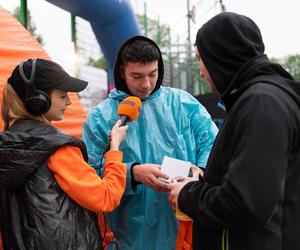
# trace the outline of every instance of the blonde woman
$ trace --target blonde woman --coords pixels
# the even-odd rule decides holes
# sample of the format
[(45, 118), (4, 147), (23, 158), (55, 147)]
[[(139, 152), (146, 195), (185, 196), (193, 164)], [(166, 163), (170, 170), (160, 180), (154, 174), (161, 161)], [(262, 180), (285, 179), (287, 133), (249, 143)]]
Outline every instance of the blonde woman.
[(97, 222), (97, 212), (111, 211), (118, 206), (122, 195), (125, 189), (126, 170), (122, 160), (122, 154), (119, 150), (119, 145), (125, 136), (127, 127), (119, 127), (120, 121), (115, 124), (111, 131), (110, 151), (105, 154), (104, 176), (102, 180), (87, 163), (87, 153), (84, 143), (80, 140), (63, 133), (51, 125), (52, 121), (62, 120), (67, 107), (72, 103), (67, 92), (80, 92), (87, 86), (87, 82), (70, 76), (57, 64), (51, 61), (42, 59), (29, 59), (16, 67), (4, 88), (3, 94), (2, 115), (5, 125), (5, 130), (0, 136), (0, 187), (1, 227), (4, 249), (102, 249), (102, 238)]

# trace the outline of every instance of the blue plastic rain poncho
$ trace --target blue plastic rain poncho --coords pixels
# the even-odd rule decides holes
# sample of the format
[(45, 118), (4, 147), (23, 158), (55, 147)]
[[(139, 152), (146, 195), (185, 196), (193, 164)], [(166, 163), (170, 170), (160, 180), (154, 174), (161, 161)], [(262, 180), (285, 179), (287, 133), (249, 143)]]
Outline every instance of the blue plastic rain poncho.
[[(125, 140), (121, 144), (120, 149), (123, 153), (123, 161), (127, 166), (127, 184), (124, 195), (118, 208), (107, 215), (107, 221), (118, 242), (120, 249), (133, 250), (170, 250), (175, 249), (177, 233), (177, 221), (168, 199), (169, 193), (159, 193), (142, 184), (136, 186), (132, 184), (131, 166), (135, 163), (148, 163), (161, 164), (165, 155), (190, 162), (198, 166), (205, 166), (217, 132), (217, 128), (204, 107), (193, 97), (186, 92), (178, 89), (161, 87), (163, 68), (162, 58), (159, 62), (159, 75), (156, 86), (153, 92), (147, 99), (142, 101), (142, 109), (136, 120), (129, 124)], [(115, 79), (116, 89), (111, 92), (108, 98), (93, 109), (83, 127), (83, 137), (89, 153), (89, 163), (96, 168), (99, 167), (103, 152), (108, 142), (108, 133), (119, 118), (117, 112), (120, 102), (129, 95), (128, 89), (118, 70), (118, 59), (117, 57), (115, 69)]]
[[(205, 166), (216, 134), (217, 130), (208, 113), (198, 101), (190, 95), (182, 90), (162, 87), (142, 103), (141, 113), (135, 121), (129, 124), (126, 137), (122, 143), (120, 149), (124, 153), (123, 160), (127, 165), (127, 187), (119, 207), (113, 212), (107, 215), (109, 226), (120, 243), (121, 249), (132, 249), (167, 250), (174, 249), (177, 235), (177, 222), (168, 200), (168, 193), (158, 193), (141, 184), (133, 190), (131, 184), (131, 165), (136, 162), (161, 164), (165, 155), (190, 162), (198, 166)], [(108, 132), (119, 118), (117, 112), (120, 102), (128, 95), (121, 91), (113, 90), (107, 99), (98, 105), (89, 116), (84, 126), (83, 135), (89, 154), (89, 163), (95, 167), (99, 166), (102, 152), (108, 141)]]

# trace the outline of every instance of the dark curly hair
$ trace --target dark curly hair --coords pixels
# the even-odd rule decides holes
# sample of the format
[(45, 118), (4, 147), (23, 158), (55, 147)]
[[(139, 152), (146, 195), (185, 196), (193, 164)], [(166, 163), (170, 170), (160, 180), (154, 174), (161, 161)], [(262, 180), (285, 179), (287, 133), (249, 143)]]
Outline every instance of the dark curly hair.
[(125, 65), (130, 62), (133, 63), (142, 63), (146, 64), (155, 61), (159, 61), (160, 57), (160, 53), (158, 49), (154, 44), (149, 41), (145, 40), (136, 40), (131, 43), (127, 44), (123, 49), (120, 55), (122, 64)]

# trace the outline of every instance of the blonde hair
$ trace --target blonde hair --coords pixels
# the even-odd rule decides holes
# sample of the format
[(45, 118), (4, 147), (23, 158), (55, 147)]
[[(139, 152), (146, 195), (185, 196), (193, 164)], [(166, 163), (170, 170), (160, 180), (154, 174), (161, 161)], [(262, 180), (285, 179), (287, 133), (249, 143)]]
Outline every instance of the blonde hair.
[(30, 114), (26, 109), (22, 101), (17, 94), (13, 88), (9, 83), (5, 83), (4, 86), (3, 90), (2, 111), (2, 118), (4, 122), (4, 131), (8, 129), (13, 122), (18, 119), (27, 119), (40, 120), (45, 121), (45, 120), (44, 116), (35, 116)]

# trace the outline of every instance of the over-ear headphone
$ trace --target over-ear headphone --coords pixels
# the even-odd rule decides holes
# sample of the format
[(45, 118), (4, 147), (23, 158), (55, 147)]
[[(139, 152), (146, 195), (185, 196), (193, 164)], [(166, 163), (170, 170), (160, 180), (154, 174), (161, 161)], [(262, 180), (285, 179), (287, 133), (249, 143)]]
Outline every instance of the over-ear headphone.
[(25, 97), (23, 101), (25, 107), (28, 112), (33, 115), (38, 116), (43, 114), (47, 112), (50, 108), (51, 104), (51, 100), (48, 94), (45, 92), (41, 90), (36, 89), (35, 82), (35, 75), (37, 59), (33, 59), (32, 62), (31, 73), (29, 79), (25, 75), (23, 67), (24, 61), (19, 64), (19, 73), (23, 80), (26, 85), (26, 90)]

